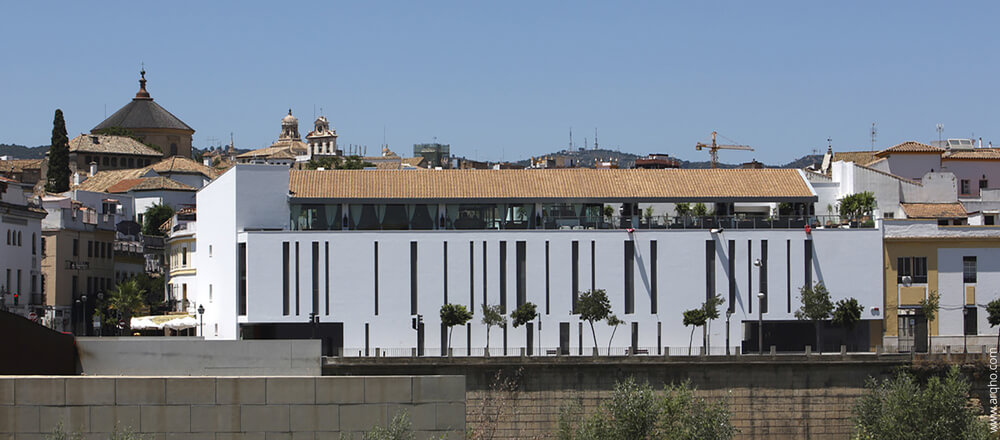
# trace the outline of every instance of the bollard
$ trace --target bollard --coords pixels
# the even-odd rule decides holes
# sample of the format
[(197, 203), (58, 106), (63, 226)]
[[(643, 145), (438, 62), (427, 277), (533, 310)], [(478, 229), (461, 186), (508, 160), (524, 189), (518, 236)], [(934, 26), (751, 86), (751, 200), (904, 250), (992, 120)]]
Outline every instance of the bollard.
[(876, 355), (877, 357), (881, 355), (883, 351), (883, 347), (880, 345), (876, 345)]
[(410, 357), (416, 357), (417, 355), (417, 349), (415, 348), (411, 348), (411, 352)]
[(847, 346), (845, 345), (841, 345), (840, 350), (841, 355), (842, 357), (846, 356), (847, 352)]
[(380, 353), (380, 349), (379, 347), (375, 347), (375, 349), (374, 354), (376, 358), (379, 357)]
[(771, 345), (770, 348), (770, 355), (773, 357), (777, 356), (776, 355), (776, 347), (775, 345)]
[(665, 346), (663, 349), (663, 357), (668, 358), (670, 357), (669, 346)]
[(703, 357), (704, 356), (706, 351), (704, 346), (699, 348), (699, 356)]
[(525, 349), (524, 347), (520, 347), (520, 357), (522, 357), (522, 358), (526, 356)]
[(449, 347), (448, 350), (448, 357), (452, 357), (453, 355), (453, 351), (454, 349)]
[(805, 348), (805, 356), (807, 357), (811, 355), (812, 351), (812, 346), (810, 345), (806, 345)]

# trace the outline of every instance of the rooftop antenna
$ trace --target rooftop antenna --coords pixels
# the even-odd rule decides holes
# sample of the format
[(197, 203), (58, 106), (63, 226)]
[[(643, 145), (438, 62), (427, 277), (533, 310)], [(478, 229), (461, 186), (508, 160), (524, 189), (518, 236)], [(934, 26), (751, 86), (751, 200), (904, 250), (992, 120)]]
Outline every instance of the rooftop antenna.
[(597, 129), (595, 126), (594, 149), (594, 150), (598, 150), (598, 144)]
[(316, 106), (314, 103), (313, 108), (313, 118), (315, 121), (316, 117)]
[(938, 134), (939, 139), (939, 143), (938, 146), (941, 147), (942, 143), (942, 135), (944, 128), (943, 124), (939, 123), (936, 126), (936, 130)]
[(573, 149), (572, 132), (572, 127), (570, 127), (569, 130), (569, 141), (568, 150), (572, 150)]
[(875, 148), (877, 133), (876, 123), (874, 122), (873, 121), (870, 134), (871, 136), (871, 145), (872, 151), (875, 151)]

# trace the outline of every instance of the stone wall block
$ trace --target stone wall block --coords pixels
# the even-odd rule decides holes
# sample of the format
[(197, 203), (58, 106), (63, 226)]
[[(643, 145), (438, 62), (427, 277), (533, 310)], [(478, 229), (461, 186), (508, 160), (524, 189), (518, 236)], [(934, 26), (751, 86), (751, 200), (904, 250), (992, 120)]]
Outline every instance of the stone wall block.
[(239, 405), (193, 405), (191, 408), (191, 432), (236, 432), (241, 431), (241, 413)]
[(290, 426), (293, 433), (308, 431), (312, 432), (317, 431), (336, 431), (340, 429), (340, 414), (338, 405), (290, 405)]
[(165, 403), (165, 379), (159, 378), (118, 378), (116, 381), (116, 403), (119, 405), (161, 405)]
[(41, 378), (17, 378), (15, 381), (15, 388), (14, 393), (16, 405), (65, 405), (65, 379), (61, 378), (39, 377)]
[(288, 378), (267, 378), (266, 393), (267, 391), (267, 404), (315, 404), (316, 386), (315, 378), (311, 377), (290, 377)]
[(331, 376), (315, 377), (316, 387), (316, 404), (341, 403), (364, 403), (365, 393), (365, 378), (345, 376), (337, 377)]
[(262, 432), (286, 432), (290, 430), (289, 417), (289, 407), (286, 405), (242, 405), (240, 410), (241, 412), (241, 430), (245, 432), (261, 431)]
[(412, 379), (409, 377), (401, 377), (382, 376), (378, 377), (365, 377), (365, 403), (407, 403), (412, 401)]
[(216, 404), (266, 404), (266, 378), (230, 378), (218, 377), (216, 380)]
[(67, 405), (114, 405), (116, 402), (116, 388), (115, 379), (110, 378), (82, 377), (66, 378), (65, 388)]
[(387, 409), (385, 404), (357, 404), (355, 405), (340, 405), (340, 430), (346, 432), (367, 432), (374, 426), (386, 426), (387, 422)]
[(167, 378), (165, 381), (165, 399), (167, 404), (214, 404), (216, 401), (216, 384), (214, 378), (200, 378), (193, 377), (189, 378)]
[(187, 405), (150, 405), (150, 406), (140, 406), (140, 431), (146, 433), (190, 432), (190, 421), (191, 417), (190, 412), (191, 407)]
[(90, 426), (90, 408), (86, 406), (44, 406), (39, 408), (39, 420), (41, 432), (48, 433), (50, 432), (61, 423), (65, 432), (69, 433), (76, 432), (87, 433), (91, 431)]
[(140, 412), (138, 406), (92, 406), (90, 409), (90, 431), (94, 433), (106, 433), (113, 432), (116, 425), (121, 429), (128, 428), (138, 431), (140, 428)]

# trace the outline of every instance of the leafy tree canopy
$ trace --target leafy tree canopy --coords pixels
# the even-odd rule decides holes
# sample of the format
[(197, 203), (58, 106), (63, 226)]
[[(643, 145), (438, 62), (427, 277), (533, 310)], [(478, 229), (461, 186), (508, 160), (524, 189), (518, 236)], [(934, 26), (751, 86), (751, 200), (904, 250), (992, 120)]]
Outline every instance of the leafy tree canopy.
[(162, 224), (173, 216), (174, 210), (168, 205), (160, 204), (156, 204), (149, 207), (143, 214), (143, 223), (142, 234), (149, 236), (161, 236), (164, 234), (158, 229)]
[(831, 301), (829, 292), (822, 282), (817, 282), (813, 287), (803, 286), (800, 290), (801, 307), (793, 313), (797, 319), (818, 321), (826, 319), (829, 317), (834, 307)]
[(46, 191), (57, 193), (61, 193), (69, 190), (70, 177), (71, 173), (69, 165), (69, 140), (67, 134), (64, 117), (60, 108), (55, 111), (49, 154), (49, 162), (47, 176)]
[(307, 169), (313, 170), (321, 168), (328, 169), (362, 169), (375, 166), (375, 164), (362, 160), (358, 155), (353, 155), (343, 158), (336, 156), (324, 157), (310, 160), (306, 165)]
[(840, 199), (839, 208), (841, 217), (845, 219), (857, 219), (864, 216), (870, 216), (876, 207), (876, 201), (873, 192), (866, 192), (851, 194)]
[(593, 289), (581, 293), (578, 298), (577, 307), (581, 320), (592, 322), (599, 321), (606, 319), (611, 312), (611, 307), (610, 302), (604, 289)]
[(482, 324), (489, 326), (501, 326), (507, 324), (507, 319), (501, 312), (502, 308), (499, 304), (491, 306), (483, 303), (482, 308), (483, 315), (482, 320)]
[(685, 202), (680, 203), (676, 203), (674, 209), (677, 215), (680, 216), (688, 215), (691, 210), (690, 204)]
[(853, 298), (837, 300), (836, 306), (833, 312), (833, 324), (844, 328), (853, 329), (854, 325), (860, 320), (863, 310), (863, 306), (858, 303), (857, 299)]
[(919, 302), (919, 307), (923, 315), (926, 317), (927, 321), (933, 321), (935, 318), (939, 309), (940, 295), (935, 291), (930, 291), (927, 296)]
[(708, 209), (704, 203), (699, 202), (694, 205), (692, 211), (693, 215), (700, 217), (706, 216), (708, 213)]
[(538, 316), (537, 307), (533, 302), (526, 302), (511, 313), (510, 317), (512, 322), (513, 327), (517, 328), (518, 327), (534, 320)]
[(986, 309), (988, 316), (988, 321), (991, 327), (995, 326), (1000, 325), (1000, 298), (992, 300), (988, 303)]
[(447, 327), (451, 327), (459, 325), (464, 325), (470, 321), (473, 317), (473, 313), (466, 309), (464, 305), (448, 303), (441, 306), (440, 313), (440, 318), (442, 323)]

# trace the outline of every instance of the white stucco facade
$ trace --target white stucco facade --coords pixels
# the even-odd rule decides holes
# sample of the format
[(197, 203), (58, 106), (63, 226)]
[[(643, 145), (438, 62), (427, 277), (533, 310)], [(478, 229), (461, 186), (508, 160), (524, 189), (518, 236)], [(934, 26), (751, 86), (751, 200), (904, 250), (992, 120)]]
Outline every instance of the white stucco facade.
[[(613, 348), (630, 347), (634, 336), (638, 348), (687, 347), (691, 330), (682, 324), (682, 311), (699, 307), (712, 292), (728, 300), (710, 331), (712, 352), (725, 352), (725, 309), (733, 303), (729, 343), (735, 347), (746, 337), (742, 323), (758, 321), (757, 291), (767, 289), (765, 321), (794, 320), (800, 286), (809, 282), (824, 282), (835, 300), (854, 296), (866, 307), (862, 319), (881, 320), (882, 264), (881, 229), (839, 229), (806, 231), (801, 229), (726, 230), (714, 233), (708, 230), (438, 230), (416, 231), (289, 231), (288, 169), (280, 166), (238, 165), (198, 192), (197, 266), (196, 301), (205, 305), (205, 337), (234, 340), (240, 336), (240, 325), (308, 323), (314, 309), (323, 323), (343, 323), (343, 349), (356, 353), (367, 347), (407, 351), (416, 345), (417, 334), (411, 327), (411, 317), (423, 315), (426, 353), (440, 353), (441, 330), (438, 312), (445, 302), (466, 305), (476, 314), (469, 328), (455, 328), (451, 347), (457, 350), (481, 349), (486, 343), (480, 308), (483, 303), (505, 304), (508, 315), (521, 300), (536, 303), (540, 317), (533, 328), (536, 351), (558, 348), (568, 326), (570, 352), (590, 352), (594, 345), (589, 326), (572, 313), (574, 291), (606, 289), (613, 313), (626, 322), (615, 333)], [(505, 332), (509, 353), (526, 345), (526, 327), (492, 330), (490, 350), (502, 350)], [(246, 310), (240, 313), (240, 246), (245, 246)], [(598, 345), (605, 351), (613, 329), (603, 323), (595, 324)], [(761, 270), (752, 263), (761, 258), (767, 274), (766, 287), (761, 285)], [(700, 346), (700, 329), (693, 345)]]

